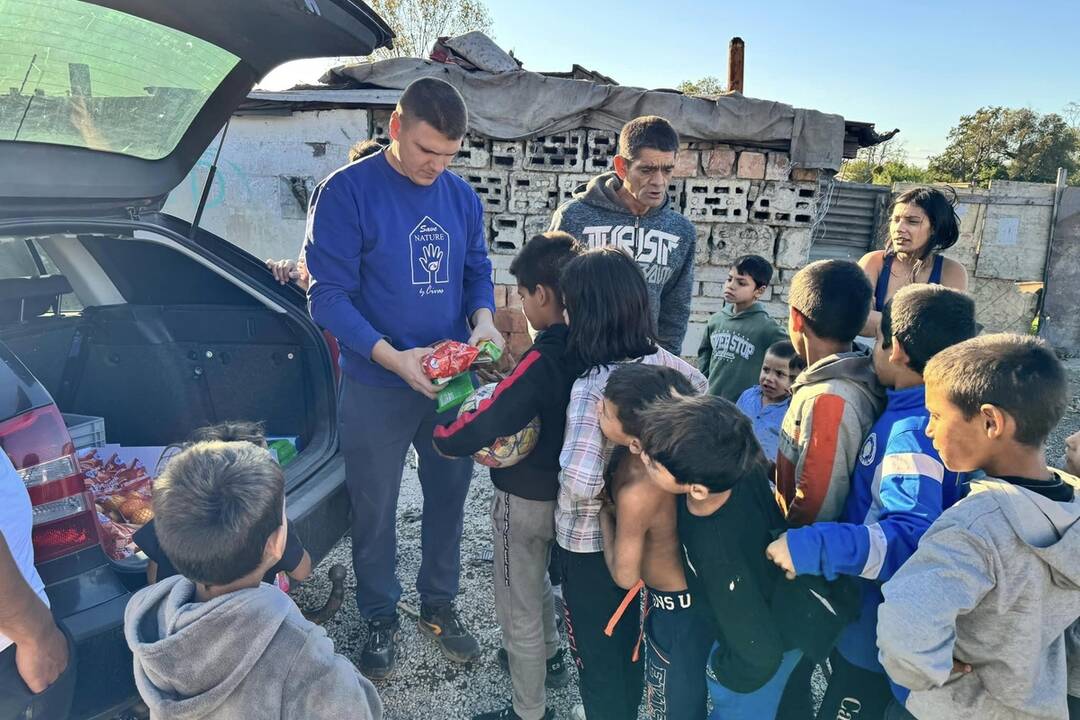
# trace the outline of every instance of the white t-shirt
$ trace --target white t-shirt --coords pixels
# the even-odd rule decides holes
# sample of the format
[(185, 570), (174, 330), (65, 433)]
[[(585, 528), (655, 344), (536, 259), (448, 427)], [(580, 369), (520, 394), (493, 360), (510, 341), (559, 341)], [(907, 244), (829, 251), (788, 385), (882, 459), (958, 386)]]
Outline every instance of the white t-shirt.
[[(29, 585), (48, 606), (49, 602), (44, 590), (44, 585), (34, 565), (34, 554), (31, 537), (32, 523), (32, 505), (23, 481), (4, 452), (0, 450), (0, 530), (13, 557), (16, 565)], [(0, 653), (13, 643), (0, 631)]]

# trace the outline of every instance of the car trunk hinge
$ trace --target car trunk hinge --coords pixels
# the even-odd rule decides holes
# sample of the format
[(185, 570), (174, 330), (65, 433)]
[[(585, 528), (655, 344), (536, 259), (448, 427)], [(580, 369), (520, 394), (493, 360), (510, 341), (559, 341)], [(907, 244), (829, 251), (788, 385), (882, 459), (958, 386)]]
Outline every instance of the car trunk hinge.
[(196, 236), (215, 176), (221, 151), (224, 144), (229, 126), (231, 121), (231, 117), (226, 122), (223, 128), (218, 146), (212, 163), (209, 169), (197, 209), (192, 222), (189, 238), (193, 240)]

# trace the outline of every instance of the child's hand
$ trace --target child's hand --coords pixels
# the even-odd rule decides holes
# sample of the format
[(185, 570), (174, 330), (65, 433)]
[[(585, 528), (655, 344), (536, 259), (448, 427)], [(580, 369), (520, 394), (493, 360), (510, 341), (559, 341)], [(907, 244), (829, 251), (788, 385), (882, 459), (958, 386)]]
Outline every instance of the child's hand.
[(766, 556), (784, 572), (787, 579), (792, 580), (796, 578), (796, 573), (790, 553), (786, 537), (786, 532), (767, 546), (766, 550)]
[(1073, 475), (1080, 475), (1080, 432), (1077, 432), (1067, 438), (1065, 442), (1066, 447), (1065, 456), (1065, 471)]
[(952, 671), (953, 674), (967, 674), (972, 672), (972, 668), (971, 665), (962, 662), (954, 658), (953, 666)]

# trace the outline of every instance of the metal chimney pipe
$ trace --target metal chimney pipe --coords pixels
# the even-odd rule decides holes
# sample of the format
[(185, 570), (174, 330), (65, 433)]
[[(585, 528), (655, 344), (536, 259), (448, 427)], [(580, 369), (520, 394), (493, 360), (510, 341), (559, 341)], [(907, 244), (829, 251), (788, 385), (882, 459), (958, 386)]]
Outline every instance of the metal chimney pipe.
[(740, 37), (733, 37), (729, 44), (729, 55), (727, 91), (743, 93), (744, 89), (744, 84), (743, 80), (744, 72), (744, 59), (745, 43)]

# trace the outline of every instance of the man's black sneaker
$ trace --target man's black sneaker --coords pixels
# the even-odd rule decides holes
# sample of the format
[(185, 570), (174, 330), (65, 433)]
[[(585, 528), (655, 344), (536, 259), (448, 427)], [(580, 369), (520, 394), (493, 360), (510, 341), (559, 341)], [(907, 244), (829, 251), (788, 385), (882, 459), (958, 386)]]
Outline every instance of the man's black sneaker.
[(394, 619), (368, 621), (368, 635), (361, 652), (359, 669), (363, 675), (372, 680), (384, 680), (392, 674), (396, 665), (397, 646), (400, 641), (400, 625), (396, 617)]
[[(516, 713), (511, 705), (503, 709), (480, 714), (473, 716), (473, 720), (522, 720), (518, 714)], [(554, 711), (546, 708), (544, 713), (543, 720), (554, 720)]]
[(452, 605), (430, 606), (422, 604), (418, 621), (418, 627), (422, 633), (436, 640), (445, 655), (454, 662), (465, 663), (470, 662), (478, 656), (480, 651), (478, 643), (465, 627), (458, 617)]
[[(556, 654), (546, 662), (546, 675), (545, 686), (550, 689), (558, 689), (566, 686), (569, 681), (569, 676), (565, 650), (560, 648)], [(503, 647), (497, 651), (497, 661), (504, 672), (509, 673), (509, 664), (507, 652)]]

